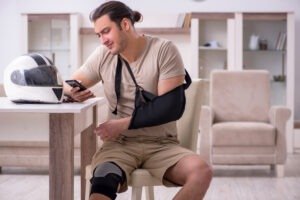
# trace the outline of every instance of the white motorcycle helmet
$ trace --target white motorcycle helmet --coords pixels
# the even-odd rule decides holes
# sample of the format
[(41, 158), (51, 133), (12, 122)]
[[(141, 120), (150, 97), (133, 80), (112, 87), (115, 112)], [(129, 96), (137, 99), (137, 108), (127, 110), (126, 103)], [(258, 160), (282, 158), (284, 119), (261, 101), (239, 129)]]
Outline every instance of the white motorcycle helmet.
[(7, 97), (12, 101), (18, 103), (61, 103), (63, 99), (63, 82), (61, 76), (56, 68), (48, 58), (40, 54), (33, 53), (20, 56), (13, 60), (6, 68), (4, 72), (4, 87)]

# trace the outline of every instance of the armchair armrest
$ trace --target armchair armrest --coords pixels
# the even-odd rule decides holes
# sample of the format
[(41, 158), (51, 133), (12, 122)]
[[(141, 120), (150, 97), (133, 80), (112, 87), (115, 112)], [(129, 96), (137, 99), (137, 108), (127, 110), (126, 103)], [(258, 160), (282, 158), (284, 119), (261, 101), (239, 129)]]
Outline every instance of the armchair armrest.
[(201, 107), (200, 118), (200, 154), (210, 165), (211, 163), (211, 128), (213, 123), (214, 115), (212, 108), (208, 106), (205, 105)]
[(276, 139), (277, 159), (277, 163), (281, 164), (285, 163), (286, 159), (287, 152), (286, 143), (286, 124), (291, 115), (291, 110), (288, 108), (284, 106), (272, 106), (269, 113), (270, 123), (275, 127), (276, 131)]

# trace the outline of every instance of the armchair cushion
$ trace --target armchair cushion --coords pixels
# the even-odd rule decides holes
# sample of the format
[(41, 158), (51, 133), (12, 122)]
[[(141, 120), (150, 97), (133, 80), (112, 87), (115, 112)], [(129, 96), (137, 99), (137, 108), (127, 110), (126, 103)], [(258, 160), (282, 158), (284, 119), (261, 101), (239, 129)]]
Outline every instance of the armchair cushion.
[(212, 126), (212, 145), (215, 146), (275, 146), (276, 136), (275, 128), (271, 125), (266, 123), (258, 122), (225, 122), (221, 123), (217, 123)]

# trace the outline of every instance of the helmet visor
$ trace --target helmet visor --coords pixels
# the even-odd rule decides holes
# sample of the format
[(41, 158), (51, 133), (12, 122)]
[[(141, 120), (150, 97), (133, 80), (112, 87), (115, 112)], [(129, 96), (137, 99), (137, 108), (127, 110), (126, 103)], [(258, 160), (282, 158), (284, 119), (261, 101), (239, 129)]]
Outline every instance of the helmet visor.
[(11, 77), (11, 81), (16, 84), (18, 85), (27, 86), (62, 86), (62, 83), (58, 76), (58, 73), (56, 67), (51, 65), (44, 65), (36, 67), (30, 69), (18, 70), (12, 72)]

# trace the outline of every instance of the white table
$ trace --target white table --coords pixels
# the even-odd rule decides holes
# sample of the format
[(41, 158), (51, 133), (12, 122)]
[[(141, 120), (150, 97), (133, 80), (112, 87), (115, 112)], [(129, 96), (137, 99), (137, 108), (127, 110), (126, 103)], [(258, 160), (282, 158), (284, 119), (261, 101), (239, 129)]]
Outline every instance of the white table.
[(49, 114), (49, 200), (74, 200), (74, 135), (81, 133), (81, 199), (84, 200), (85, 182), (85, 166), (90, 163), (92, 156), (96, 149), (96, 137), (93, 131), (97, 123), (97, 106), (105, 100), (102, 98), (94, 98), (82, 103), (43, 104), (17, 104), (10, 101), (4, 97), (0, 97), (0, 115), (7, 113), (45, 113)]

